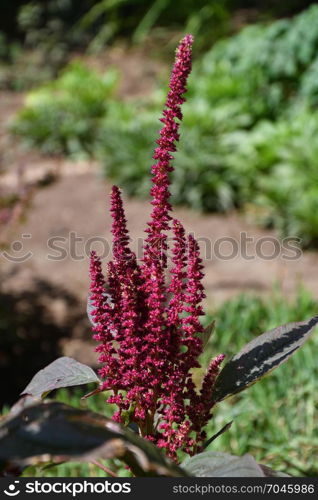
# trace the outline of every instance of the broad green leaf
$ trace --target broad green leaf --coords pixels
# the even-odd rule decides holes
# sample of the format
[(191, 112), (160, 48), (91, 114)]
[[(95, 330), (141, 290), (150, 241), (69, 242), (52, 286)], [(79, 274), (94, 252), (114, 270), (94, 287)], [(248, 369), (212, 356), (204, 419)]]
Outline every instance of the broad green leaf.
[(24, 409), (17, 415), (7, 417), (0, 425), (0, 463), (6, 464), (6, 467), (34, 465), (48, 462), (59, 463), (70, 460), (90, 462), (98, 458), (110, 459), (120, 458), (129, 466), (134, 474), (140, 476), (187, 476), (186, 472), (167, 459), (161, 451), (150, 442), (140, 437), (130, 430), (113, 421), (98, 414), (85, 410), (76, 409), (57, 402), (42, 402)]
[(265, 477), (265, 474), (262, 469), (257, 463), (252, 456), (247, 454), (241, 457), (234, 456), (226, 453), (207, 451), (186, 459), (182, 464), (182, 468), (187, 471), (188, 474), (195, 477)]
[(199, 336), (202, 340), (203, 346), (204, 349), (208, 343), (211, 336), (215, 328), (215, 321), (213, 320), (204, 330), (203, 332), (199, 334)]
[(235, 393), (240, 392), (283, 363), (309, 338), (310, 334), (318, 322), (318, 315), (306, 321), (297, 323), (291, 323), (278, 327), (259, 336), (244, 346), (244, 348), (227, 363), (221, 371), (216, 381), (213, 391), (213, 399), (216, 403)]
[(22, 395), (30, 395), (34, 397), (42, 397), (55, 389), (66, 387), (86, 384), (94, 382), (99, 383), (100, 382), (94, 371), (88, 366), (68, 357), (61, 357), (56, 360), (37, 373), (21, 394)]

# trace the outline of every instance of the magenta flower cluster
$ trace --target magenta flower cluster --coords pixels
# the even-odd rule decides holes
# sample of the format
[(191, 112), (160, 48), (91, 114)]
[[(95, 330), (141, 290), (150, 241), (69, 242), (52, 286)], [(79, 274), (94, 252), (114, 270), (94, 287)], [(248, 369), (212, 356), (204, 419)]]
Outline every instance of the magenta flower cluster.
[[(183, 225), (171, 216), (172, 209), (170, 204), (169, 175), (173, 169), (171, 163), (179, 136), (179, 126), (182, 119), (181, 106), (185, 100), (186, 82), (191, 70), (192, 35), (188, 35), (180, 42), (170, 80), (169, 91), (161, 120), (163, 124), (154, 154), (154, 159), (151, 195), (153, 207), (145, 241), (142, 263), (137, 262), (136, 255), (129, 249), (129, 236), (120, 191), (115, 185), (111, 193), (111, 204), (113, 247), (113, 260), (107, 265), (107, 280), (103, 275), (101, 261), (94, 251), (91, 256), (91, 301), (93, 308), (95, 339), (98, 343), (99, 360), (103, 365), (100, 371), (103, 382), (100, 390), (112, 392), (106, 401), (117, 405), (118, 410), (112, 418), (123, 423), (136, 423), (142, 435), (164, 449), (172, 459), (177, 460), (177, 451), (182, 450), (192, 455), (199, 450), (205, 435), (203, 429), (211, 415), (213, 385), (224, 356), (220, 355), (213, 360), (199, 388), (193, 380), (193, 368), (200, 368), (199, 357), (203, 349), (202, 336), (204, 331), (200, 319), (203, 314), (202, 303), (205, 296), (202, 283), (203, 273), (198, 244), (192, 235), (186, 236)], [(168, 231), (173, 233), (172, 263), (168, 266)]]

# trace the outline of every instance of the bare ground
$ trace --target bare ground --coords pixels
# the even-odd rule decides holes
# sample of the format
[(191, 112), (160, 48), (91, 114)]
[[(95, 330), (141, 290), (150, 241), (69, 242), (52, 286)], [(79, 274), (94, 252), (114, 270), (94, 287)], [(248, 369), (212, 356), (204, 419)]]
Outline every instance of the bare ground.
[[(38, 191), (34, 196), (32, 206), (24, 223), (17, 228), (12, 238), (23, 242), (23, 251), (8, 250), (15, 258), (31, 252), (33, 256), (22, 263), (11, 263), (3, 257), (1, 267), (6, 276), (7, 286), (19, 288), (34, 276), (48, 280), (57, 285), (62, 285), (81, 299), (85, 299), (88, 286), (88, 249), (93, 248), (100, 252), (106, 252), (105, 261), (110, 254), (111, 239), (108, 195), (112, 186), (99, 177), (94, 165), (87, 165), (91, 171), (83, 172), (84, 164), (69, 164), (65, 162), (64, 174), (55, 183)], [(200, 241), (202, 251), (205, 256), (205, 283), (209, 304), (215, 304), (225, 300), (241, 291), (249, 291), (253, 293), (266, 293), (271, 291), (274, 284), (278, 282), (287, 296), (293, 296), (299, 284), (304, 283), (318, 299), (318, 287), (316, 267), (317, 254), (313, 252), (304, 252), (297, 261), (283, 259), (284, 249), (280, 250), (280, 255), (270, 260), (266, 259), (266, 255), (270, 255), (274, 248), (271, 242), (265, 243), (262, 248), (265, 259), (256, 255), (255, 243), (250, 243), (247, 248), (248, 259), (239, 253), (236, 258), (223, 259), (213, 254), (213, 248), (217, 247), (217, 241), (224, 237), (231, 238), (239, 243), (241, 233), (245, 233), (257, 242), (262, 238), (274, 237), (272, 233), (263, 231), (249, 225), (237, 214), (224, 215), (202, 215), (183, 208), (174, 210), (174, 216), (182, 221), (188, 232), (192, 232)], [(149, 203), (134, 199), (124, 198), (130, 233), (136, 251), (140, 246), (149, 213)], [(223, 242), (220, 248), (223, 255), (231, 255), (234, 243)], [(60, 248), (53, 249), (52, 237), (62, 238), (53, 245)], [(290, 256), (291, 252), (284, 252)]]

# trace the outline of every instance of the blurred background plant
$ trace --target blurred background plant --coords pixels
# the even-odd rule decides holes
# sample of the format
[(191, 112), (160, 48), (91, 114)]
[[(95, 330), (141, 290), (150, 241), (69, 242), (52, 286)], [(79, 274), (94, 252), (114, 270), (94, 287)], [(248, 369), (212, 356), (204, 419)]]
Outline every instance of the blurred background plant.
[[(317, 101), (318, 97), (318, 6), (312, 6), (294, 18), (247, 26), (236, 35), (219, 41), (196, 62), (190, 82), (189, 101), (184, 110), (183, 146), (176, 156), (176, 170), (173, 184), (175, 203), (185, 204), (198, 210), (223, 212), (238, 208), (245, 210), (251, 218), (266, 227), (275, 227), (283, 237), (292, 234), (302, 239), (304, 246), (316, 245), (318, 235), (317, 212), (317, 147), (315, 138), (318, 125)], [(163, 100), (164, 90), (155, 92), (151, 97), (133, 102), (123, 102), (115, 97), (116, 77), (110, 69), (104, 78), (78, 62), (70, 64), (55, 81), (31, 93), (12, 130), (46, 153), (72, 154), (89, 153), (103, 163), (105, 174), (123, 187), (130, 195), (145, 196), (149, 189), (147, 177), (148, 164), (158, 127), (157, 116)], [(105, 6), (109, 2), (99, 2), (95, 7)]]
[[(204, 211), (226, 211), (235, 208), (249, 208), (249, 213), (264, 225), (274, 227), (284, 236), (292, 234), (302, 238), (304, 245), (315, 245), (317, 235), (315, 222), (317, 191), (316, 133), (318, 121), (317, 104), (317, 84), (318, 14), (318, 7), (314, 6), (291, 20), (281, 20), (269, 25), (255, 25), (244, 28), (239, 34), (216, 44), (195, 65), (190, 84), (189, 100), (184, 109), (184, 121), (182, 130), (184, 145), (176, 155), (176, 166), (173, 192), (176, 201)], [(147, 168), (143, 159), (150, 156), (152, 143), (156, 132), (155, 118), (157, 107), (155, 100), (144, 111), (133, 114), (131, 120), (104, 122), (99, 139), (99, 145), (104, 161), (106, 175), (125, 186), (129, 193), (146, 194), (148, 189), (144, 179)], [(133, 166), (127, 160), (134, 157)]]
[(294, 14), (310, 3), (303, 0), (291, 0), (283, 3), (274, 1), (250, 0), (242, 5), (241, 0), (183, 0), (181, 10), (178, 3), (171, 0), (77, 0), (49, 0), (45, 2), (39, 1), (15, 0), (3, 6), (0, 24), (0, 88), (24, 89), (56, 76), (58, 70), (67, 62), (74, 51), (98, 52), (105, 49), (105, 45), (114, 43), (120, 39), (125, 40), (130, 44), (144, 43), (149, 37), (160, 42), (160, 46), (174, 46), (181, 32), (192, 32), (196, 37), (196, 51), (207, 50), (217, 39), (238, 29), (246, 22)]
[(39, 147), (44, 153), (76, 155), (84, 153), (93, 155), (95, 138), (100, 128), (100, 120), (112, 114), (113, 102), (112, 97), (116, 87), (117, 75), (114, 70), (109, 70), (103, 75), (99, 75), (79, 61), (73, 61), (63, 70), (58, 79), (30, 93), (26, 100), (25, 107), (21, 112), (14, 128), (15, 132), (29, 139), (31, 145)]
[(74, 31), (73, 26), (94, 2), (90, 0), (48, 0), (47, 2), (35, 1), (30, 2), (24, 1), (15, 1), (4, 7), (0, 28), (3, 40), (2, 49), (0, 53), (0, 87), (16, 90), (23, 90), (55, 77), (59, 69), (68, 61), (71, 52), (85, 47), (89, 40), (88, 33)]

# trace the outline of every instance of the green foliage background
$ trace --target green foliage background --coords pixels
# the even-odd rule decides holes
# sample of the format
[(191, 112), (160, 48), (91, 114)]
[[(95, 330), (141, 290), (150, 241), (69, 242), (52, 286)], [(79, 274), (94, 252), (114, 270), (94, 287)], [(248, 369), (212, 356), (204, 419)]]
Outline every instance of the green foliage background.
[[(184, 107), (184, 121), (182, 125), (182, 142), (176, 157), (173, 184), (174, 201), (205, 211), (226, 211), (235, 208), (249, 209), (249, 213), (265, 226), (273, 226), (283, 234), (301, 237), (305, 246), (316, 244), (318, 226), (315, 219), (318, 195), (316, 178), (317, 174), (316, 136), (318, 123), (317, 104), (317, 91), (318, 7), (314, 6), (291, 20), (281, 20), (269, 25), (253, 25), (245, 28), (238, 35), (219, 42), (196, 63), (189, 84), (188, 102)], [(104, 160), (105, 172), (130, 193), (146, 194), (148, 187), (144, 180), (148, 167), (143, 158), (150, 156), (153, 142), (157, 132), (156, 118), (163, 95), (127, 120), (105, 121), (101, 131), (99, 144)]]
[(116, 88), (117, 76), (116, 71), (109, 71), (102, 77), (78, 61), (72, 61), (62, 72), (58, 79), (45, 85), (39, 89), (28, 95), (25, 108), (20, 112), (17, 123), (14, 128), (15, 131), (26, 138), (32, 146), (38, 146), (45, 154), (62, 154), (77, 155), (93, 153), (96, 136), (100, 128), (101, 119), (105, 119), (113, 106), (112, 97)]
[[(318, 127), (318, 6), (312, 6), (294, 18), (248, 26), (236, 35), (218, 42), (195, 62), (184, 111), (179, 151), (175, 156), (175, 168), (172, 191), (174, 203), (184, 204), (202, 211), (227, 211), (238, 207), (260, 224), (277, 229), (282, 236), (299, 236), (304, 246), (315, 246), (318, 239), (317, 137)], [(14, 126), (14, 131), (47, 153), (81, 154), (88, 153), (101, 161), (106, 176), (112, 179), (132, 195), (144, 196), (148, 194), (150, 182), (148, 175), (152, 152), (159, 127), (158, 120), (164, 101), (165, 89), (159, 90), (146, 99), (133, 102), (124, 102), (114, 97), (115, 77), (111, 70), (104, 78), (77, 63), (68, 66), (55, 82), (46, 85), (30, 95)]]

